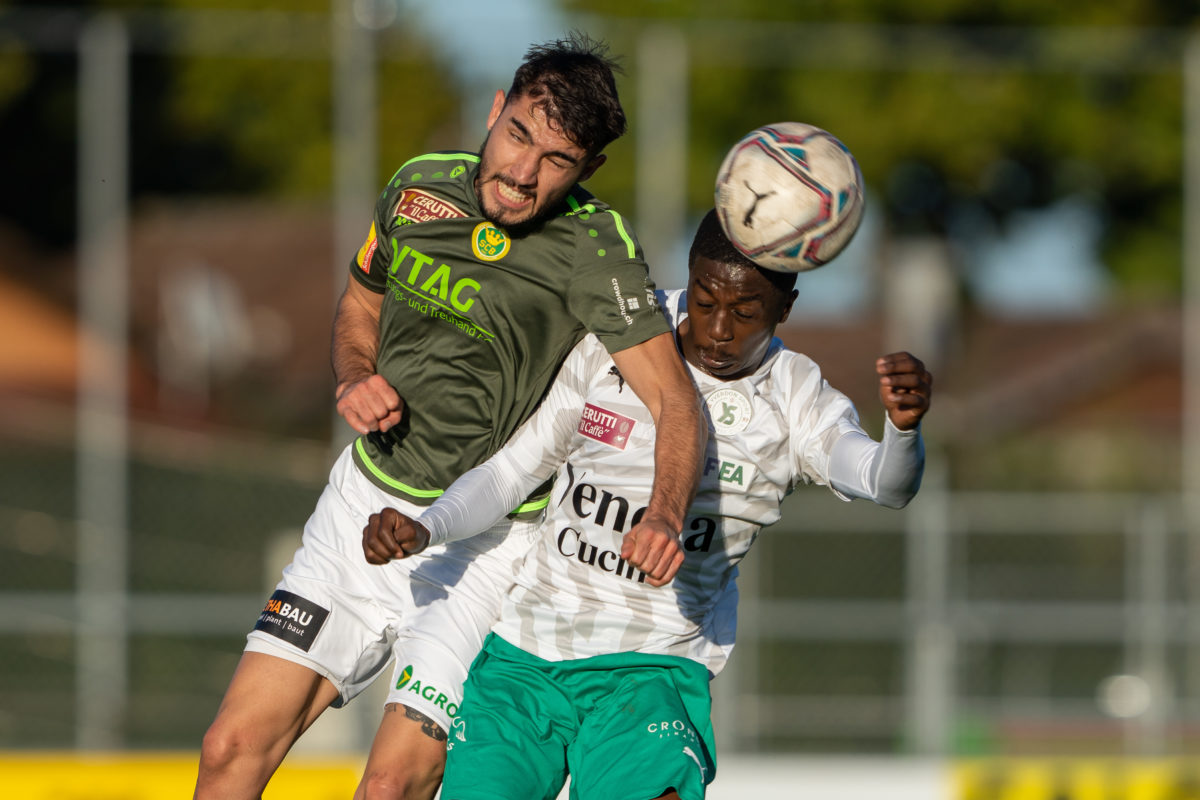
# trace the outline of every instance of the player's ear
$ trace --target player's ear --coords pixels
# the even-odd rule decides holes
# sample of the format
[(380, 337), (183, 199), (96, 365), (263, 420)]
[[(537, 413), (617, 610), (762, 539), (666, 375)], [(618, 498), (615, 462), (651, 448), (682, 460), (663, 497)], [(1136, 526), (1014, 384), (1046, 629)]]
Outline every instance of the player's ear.
[(798, 296), (798, 290), (792, 290), (787, 297), (783, 304), (778, 322), (780, 324), (786, 321), (792, 309), (794, 301)]
[(487, 121), (487, 129), (490, 131), (502, 112), (505, 104), (505, 93), (501, 90), (497, 90), (493, 100), (493, 103)]
[(604, 153), (596, 155), (587, 165), (577, 180), (580, 182), (584, 181), (591, 177), (598, 168), (606, 161), (607, 157)]

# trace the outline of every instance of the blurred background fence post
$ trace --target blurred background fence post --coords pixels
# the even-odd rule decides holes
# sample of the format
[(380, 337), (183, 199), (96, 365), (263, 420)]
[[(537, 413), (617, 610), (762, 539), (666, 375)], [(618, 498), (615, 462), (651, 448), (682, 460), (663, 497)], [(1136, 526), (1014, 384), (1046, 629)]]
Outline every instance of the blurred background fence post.
[(76, 746), (84, 750), (113, 749), (124, 745), (128, 671), (128, 435), (127, 360), (129, 305), (128, 230), (128, 181), (129, 43), (124, 23), (116, 14), (93, 17), (82, 29), (79, 44), (78, 142), (79, 146), (79, 366), (77, 498), (77, 595)]

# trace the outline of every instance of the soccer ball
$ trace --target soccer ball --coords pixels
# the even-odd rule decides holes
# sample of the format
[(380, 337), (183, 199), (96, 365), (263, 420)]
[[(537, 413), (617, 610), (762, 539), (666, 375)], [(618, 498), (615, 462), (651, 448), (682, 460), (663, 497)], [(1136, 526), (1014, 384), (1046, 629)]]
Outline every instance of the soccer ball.
[(724, 232), (737, 249), (763, 268), (787, 272), (807, 271), (827, 263), (845, 248), (860, 224), (865, 202), (862, 177), (856, 160), (844, 144), (825, 130), (799, 122), (780, 122), (755, 129), (735, 144), (724, 158), (716, 179), (715, 206)]

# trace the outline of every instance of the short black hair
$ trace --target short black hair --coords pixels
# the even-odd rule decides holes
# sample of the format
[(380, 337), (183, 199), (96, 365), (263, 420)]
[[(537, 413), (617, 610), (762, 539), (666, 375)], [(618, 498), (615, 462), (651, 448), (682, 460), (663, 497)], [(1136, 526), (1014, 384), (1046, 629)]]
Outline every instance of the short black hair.
[(724, 232), (715, 209), (710, 209), (703, 218), (695, 234), (689, 253), (689, 268), (694, 265), (698, 257), (705, 257), (715, 262), (734, 267), (757, 270), (777, 289), (786, 296), (795, 288), (797, 273), (772, 270), (761, 267), (734, 246)]
[(535, 99), (551, 123), (560, 127), (566, 137), (593, 156), (626, 132), (626, 118), (618, 97), (614, 74), (621, 71), (615, 60), (609, 57), (607, 44), (573, 30), (566, 38), (532, 46), (516, 72), (506, 100), (524, 96)]

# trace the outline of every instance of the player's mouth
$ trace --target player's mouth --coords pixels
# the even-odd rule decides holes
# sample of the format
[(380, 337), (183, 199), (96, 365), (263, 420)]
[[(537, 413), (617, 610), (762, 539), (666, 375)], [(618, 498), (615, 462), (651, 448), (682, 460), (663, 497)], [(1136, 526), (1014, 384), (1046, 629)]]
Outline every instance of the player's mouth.
[(494, 194), (501, 203), (508, 208), (514, 210), (522, 209), (534, 202), (535, 195), (527, 193), (516, 187), (508, 184), (501, 177), (495, 176), (492, 181), (494, 187)]
[(719, 351), (697, 350), (697, 356), (703, 369), (710, 374), (718, 376), (729, 372), (737, 367), (737, 359), (730, 355)]

